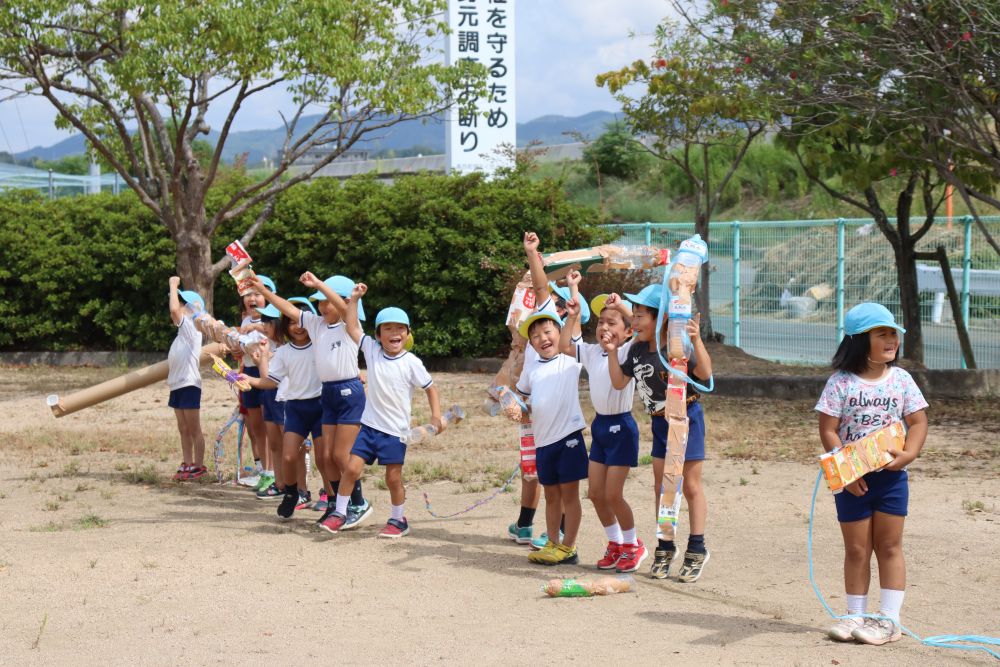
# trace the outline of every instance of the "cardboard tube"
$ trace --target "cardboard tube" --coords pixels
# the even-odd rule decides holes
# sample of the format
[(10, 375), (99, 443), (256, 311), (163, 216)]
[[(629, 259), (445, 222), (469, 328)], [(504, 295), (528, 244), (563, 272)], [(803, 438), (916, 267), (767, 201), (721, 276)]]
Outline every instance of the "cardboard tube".
[[(169, 369), (167, 359), (158, 363), (144, 367), (110, 380), (76, 392), (64, 397), (54, 394), (47, 396), (47, 404), (56, 418), (61, 417), (123, 395), (167, 378)], [(226, 348), (218, 343), (212, 343), (202, 347), (200, 355), (200, 364), (212, 363), (212, 355), (225, 354)]]

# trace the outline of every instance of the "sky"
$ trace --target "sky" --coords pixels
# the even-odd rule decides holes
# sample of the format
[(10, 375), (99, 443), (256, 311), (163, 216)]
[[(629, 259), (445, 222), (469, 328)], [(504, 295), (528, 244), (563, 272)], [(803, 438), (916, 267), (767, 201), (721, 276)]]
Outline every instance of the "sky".
[[(596, 74), (621, 67), (639, 58), (648, 58), (652, 30), (671, 10), (667, 0), (518, 0), (516, 8), (516, 47), (517, 121), (524, 122), (549, 114), (576, 116), (595, 110), (617, 111), (616, 104), (606, 89), (597, 88), (594, 81)], [(19, 152), (37, 146), (49, 146), (71, 135), (54, 127), (55, 112), (45, 100), (24, 98), (0, 103), (0, 151)], [(240, 110), (234, 130), (267, 129), (281, 126), (277, 110), (288, 106), (288, 100), (281, 91), (277, 91)], [(221, 117), (208, 119), (212, 126), (221, 125)]]

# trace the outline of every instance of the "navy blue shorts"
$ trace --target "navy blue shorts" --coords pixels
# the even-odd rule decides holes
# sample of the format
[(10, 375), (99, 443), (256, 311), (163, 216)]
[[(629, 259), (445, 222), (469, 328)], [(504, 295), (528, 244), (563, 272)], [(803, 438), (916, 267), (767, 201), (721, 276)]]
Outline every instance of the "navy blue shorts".
[(588, 477), (588, 460), (585, 442), (582, 431), (577, 431), (559, 441), (536, 448), (536, 463), (539, 482), (544, 486), (553, 485), (578, 481)]
[[(689, 430), (685, 456), (685, 461), (699, 461), (705, 459), (705, 426), (703, 408), (698, 400), (688, 406), (687, 413), (689, 420)], [(654, 416), (651, 423), (652, 427), (653, 442), (651, 454), (653, 458), (665, 459), (667, 448), (667, 436), (669, 429), (666, 419)]]
[(201, 387), (195, 386), (187, 386), (170, 391), (168, 402), (169, 407), (177, 409), (200, 409), (200, 404), (202, 391)]
[[(260, 408), (262, 405), (261, 390), (252, 387), (251, 389), (242, 393), (242, 400), (244, 408), (251, 409)], [(247, 376), (256, 378), (260, 378), (260, 372), (258, 367), (244, 367), (242, 373)]]
[(359, 377), (347, 380), (326, 382), (322, 382), (322, 403), (323, 409), (322, 424), (327, 425), (347, 424), (354, 425), (359, 424), (366, 402), (364, 388)]
[(908, 507), (908, 476), (906, 470), (896, 471), (882, 470), (869, 473), (863, 477), (868, 487), (868, 491), (863, 496), (857, 497), (845, 490), (833, 495), (837, 511), (838, 521), (844, 523), (862, 520), (871, 517), (875, 511), (898, 516), (906, 516)]
[(590, 461), (609, 466), (619, 466), (638, 467), (639, 429), (631, 413), (627, 412), (615, 415), (607, 415), (597, 414), (591, 426), (592, 440), (589, 457)]
[(319, 397), (314, 398), (291, 400), (285, 401), (284, 410), (284, 428), (286, 433), (294, 433), (304, 438), (309, 437), (311, 432), (314, 441), (322, 436), (322, 427), (321, 423), (322, 409)]
[(281, 425), (284, 423), (284, 402), (278, 402), (276, 399), (277, 389), (263, 390), (260, 391), (263, 414), (265, 422), (269, 422)]
[(363, 424), (351, 450), (351, 455), (356, 455), (363, 459), (366, 465), (370, 465), (377, 460), (380, 465), (403, 464), (405, 459), (406, 445), (401, 442), (400, 438), (375, 429)]

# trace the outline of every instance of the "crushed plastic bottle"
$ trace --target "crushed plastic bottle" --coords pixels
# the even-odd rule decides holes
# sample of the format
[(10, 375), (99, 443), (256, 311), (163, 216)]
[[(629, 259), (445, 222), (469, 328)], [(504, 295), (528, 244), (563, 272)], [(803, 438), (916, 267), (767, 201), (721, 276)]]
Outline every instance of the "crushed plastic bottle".
[[(402, 443), (408, 445), (413, 444), (417, 444), (437, 434), (438, 430), (435, 425), (428, 423), (411, 428), (408, 433), (404, 434), (400, 439)], [(440, 416), (446, 425), (450, 426), (463, 420), (466, 416), (464, 409), (457, 404), (454, 404)]]

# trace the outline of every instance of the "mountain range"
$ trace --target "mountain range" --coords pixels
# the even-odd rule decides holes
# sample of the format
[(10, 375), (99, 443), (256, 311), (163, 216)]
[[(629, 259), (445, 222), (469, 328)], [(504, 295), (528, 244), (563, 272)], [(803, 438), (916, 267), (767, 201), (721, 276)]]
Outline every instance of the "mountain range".
[[(404, 153), (421, 152), (428, 154), (445, 152), (445, 132), (443, 122), (438, 119), (405, 121), (381, 131), (370, 139), (354, 145), (355, 149), (366, 150), (373, 156)], [(593, 140), (605, 131), (605, 125), (617, 117), (614, 112), (594, 111), (580, 116), (547, 115), (517, 125), (517, 142), (520, 148), (533, 141), (551, 145), (577, 141), (565, 133), (576, 133)], [(249, 164), (260, 163), (265, 156), (273, 159), (282, 143), (285, 132), (283, 126), (270, 129), (247, 130), (230, 133), (223, 151), (223, 157), (227, 162), (245, 153)], [(47, 147), (35, 147), (15, 155), (18, 161), (33, 158), (49, 161), (85, 152), (83, 135), (76, 134)], [(205, 139), (213, 145), (218, 141), (218, 132), (213, 130)], [(318, 116), (302, 118), (301, 126), (308, 127)]]

